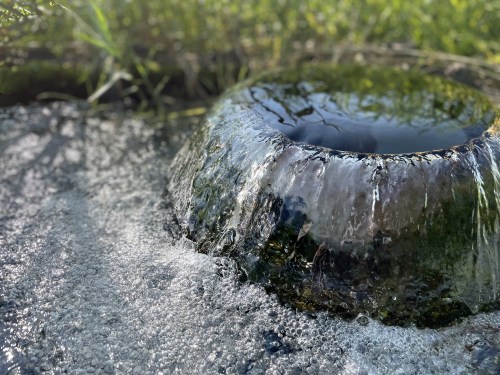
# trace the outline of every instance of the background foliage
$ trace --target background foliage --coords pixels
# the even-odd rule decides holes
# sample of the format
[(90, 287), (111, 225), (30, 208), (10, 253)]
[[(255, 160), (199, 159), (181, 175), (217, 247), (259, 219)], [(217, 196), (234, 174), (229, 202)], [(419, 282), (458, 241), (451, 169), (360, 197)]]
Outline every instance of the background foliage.
[(4, 0), (0, 6), (0, 38), (4, 57), (1, 62), (5, 66), (21, 65), (30, 59), (32, 51), (48, 51), (59, 61), (92, 67), (82, 79), (87, 81), (91, 72), (99, 72), (89, 90), (95, 100), (119, 81), (128, 81), (127, 89), (143, 98), (156, 96), (166, 88), (178, 71), (182, 71), (186, 90), (193, 95), (217, 92), (252, 72), (275, 66), (293, 64), (301, 59), (328, 54), (332, 48), (349, 48), (369, 45), (411, 48), (426, 51), (438, 51), (477, 58), (493, 64), (500, 63), (500, 2), (484, 0), (416, 0), (411, 2), (402, 0), (309, 0), (85, 0)]

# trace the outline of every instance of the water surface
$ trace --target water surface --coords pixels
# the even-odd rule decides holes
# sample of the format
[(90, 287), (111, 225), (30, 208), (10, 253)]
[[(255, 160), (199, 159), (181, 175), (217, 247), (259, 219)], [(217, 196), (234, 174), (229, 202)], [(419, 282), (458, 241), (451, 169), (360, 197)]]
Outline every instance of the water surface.
[(115, 112), (96, 114), (83, 107), (72, 104), (54, 104), (50, 106), (14, 107), (0, 110), (0, 374), (54, 373), (155, 374), (380, 374), (442, 373), (469, 374), (476, 372), (498, 374), (500, 312), (480, 314), (454, 327), (439, 330), (389, 327), (363, 317), (351, 322), (333, 318), (325, 314), (309, 315), (282, 304), (260, 286), (238, 282), (237, 269), (232, 261), (196, 253), (191, 242), (177, 238), (169, 200), (161, 198), (171, 158), (185, 135), (183, 130), (174, 131), (167, 125), (155, 131), (142, 120)]
[(255, 84), (248, 89), (246, 96), (253, 109), (268, 125), (277, 129), (294, 141), (344, 151), (385, 154), (410, 153), (444, 149), (463, 144), (480, 135), (490, 126), (494, 118), (494, 111), (486, 99), (470, 88), (435, 77), (390, 69), (386, 73), (382, 70), (356, 67), (329, 67), (325, 70), (320, 66), (314, 71), (300, 71), (300, 75), (289, 77), (288, 71), (280, 76), (269, 75), (255, 80)]

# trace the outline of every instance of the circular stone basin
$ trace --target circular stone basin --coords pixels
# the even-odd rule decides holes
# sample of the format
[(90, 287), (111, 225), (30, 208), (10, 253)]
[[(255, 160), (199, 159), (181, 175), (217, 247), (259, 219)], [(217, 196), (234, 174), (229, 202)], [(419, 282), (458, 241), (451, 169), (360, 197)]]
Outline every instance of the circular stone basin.
[(311, 66), (268, 73), (240, 84), (223, 96), (207, 117), (203, 125), (177, 156), (169, 186), (180, 221), (199, 251), (234, 256), (247, 279), (263, 284), (286, 301), (302, 309), (327, 310), (350, 318), (362, 312), (389, 324), (446, 325), (463, 315), (500, 307), (500, 141), (499, 124), (493, 105), (480, 93), (441, 78), (383, 67), (354, 66)]

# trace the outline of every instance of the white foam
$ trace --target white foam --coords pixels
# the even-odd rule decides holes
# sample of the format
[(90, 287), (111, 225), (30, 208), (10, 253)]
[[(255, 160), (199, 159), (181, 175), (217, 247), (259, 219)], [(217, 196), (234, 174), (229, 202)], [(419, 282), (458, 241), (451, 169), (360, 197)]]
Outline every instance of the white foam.
[[(500, 352), (500, 312), (477, 315), (454, 327), (439, 330), (389, 327), (365, 318), (350, 323), (321, 313), (314, 317), (281, 304), (275, 296), (267, 294), (261, 286), (238, 282), (237, 268), (231, 260), (195, 253), (189, 240), (175, 240), (175, 231), (164, 230), (172, 223), (172, 215), (160, 198), (174, 144), (155, 145), (156, 132), (139, 120), (114, 118), (102, 129), (94, 116), (72, 105), (57, 104), (50, 108), (30, 107), (22, 113), (14, 108), (0, 111), (0, 151), (6, 146), (15, 153), (0, 153), (0, 167), (3, 177), (0, 192), (0, 327), (0, 371), (18, 374), (32, 370), (36, 372), (82, 374), (90, 373), (173, 374), (382, 374), (443, 373), (466, 374), (482, 370), (489, 374), (498, 369), (494, 362)], [(66, 138), (50, 125), (42, 127), (43, 116), (70, 117), (74, 128), (65, 130)], [(24, 143), (29, 133), (47, 141), (39, 148)], [(4, 118), (16, 118), (16, 126), (6, 125)], [(20, 135), (19, 139), (5, 135), (15, 129)], [(23, 161), (16, 157), (20, 152), (30, 154)], [(39, 156), (45, 152), (49, 162), (42, 162)], [(36, 123), (40, 131), (31, 133)]]

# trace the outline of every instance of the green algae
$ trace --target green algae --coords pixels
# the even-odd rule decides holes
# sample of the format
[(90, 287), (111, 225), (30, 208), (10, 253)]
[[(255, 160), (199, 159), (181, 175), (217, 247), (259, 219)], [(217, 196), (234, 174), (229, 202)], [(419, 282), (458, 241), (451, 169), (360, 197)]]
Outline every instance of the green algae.
[[(302, 309), (315, 311), (326, 310), (336, 315), (351, 318), (359, 314), (367, 314), (388, 324), (435, 327), (451, 324), (461, 317), (498, 306), (499, 284), (500, 207), (497, 198), (500, 191), (500, 177), (497, 173), (500, 141), (494, 132), (495, 110), (481, 94), (444, 80), (415, 73), (371, 68), (373, 77), (379, 69), (384, 80), (395, 75), (406, 76), (423, 90), (426, 82), (436, 82), (434, 98), (443, 89), (442, 97), (452, 102), (458, 98), (473, 98), (460, 107), (442, 103), (439, 108), (450, 108), (449, 116), (456, 116), (464, 107), (472, 122), (480, 123), (481, 134), (449, 149), (391, 155), (341, 151), (292, 141), (267, 120), (253, 114), (259, 102), (247, 94), (250, 88), (279, 80), (293, 90), (293, 96), (304, 93), (293, 82), (313, 82), (324, 91), (320, 78), (326, 75), (331, 81), (342, 72), (361, 72), (362, 67), (321, 67), (313, 66), (299, 74), (290, 69), (265, 75), (238, 86), (223, 97), (185, 151), (179, 154), (170, 188), (187, 198), (179, 200), (177, 209), (199, 251), (235, 258), (247, 280), (260, 283), (283, 300)], [(470, 96), (453, 95), (446, 87), (451, 87)], [(363, 90), (371, 85), (361, 82)]]

